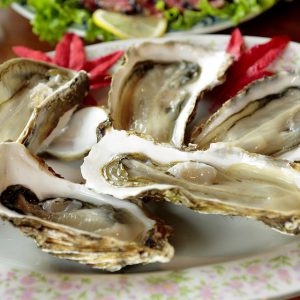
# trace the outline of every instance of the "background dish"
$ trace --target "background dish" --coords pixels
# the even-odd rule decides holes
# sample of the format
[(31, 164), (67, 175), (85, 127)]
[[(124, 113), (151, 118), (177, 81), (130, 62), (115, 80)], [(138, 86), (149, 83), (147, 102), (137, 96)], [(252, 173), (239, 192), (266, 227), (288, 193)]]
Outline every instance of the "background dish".
[[(214, 17), (208, 17), (187, 31), (194, 34), (198, 34), (211, 33), (223, 30), (229, 28), (233, 27), (235, 25), (229, 20), (224, 20)], [(18, 13), (26, 18), (30, 20), (34, 18), (34, 12), (27, 7), (16, 3), (14, 3), (10, 6)], [(69, 31), (75, 33), (82, 37), (86, 34), (85, 33), (83, 28), (79, 26), (72, 26)], [(254, 18), (265, 11), (261, 11), (256, 13), (251, 14), (244, 18), (241, 22), (245, 22), (246, 21)], [(180, 35), (185, 33), (186, 31), (177, 31), (175, 32), (170, 32), (167, 34), (176, 35)]]
[[(4, 223), (0, 223), (0, 298), (4, 300), (11, 299), (71, 299), (78, 295), (83, 299), (167, 299), (243, 299), (284, 297), (300, 293), (300, 237), (285, 236), (270, 229), (260, 223), (244, 219), (219, 216), (201, 215), (182, 207), (164, 204), (162, 210), (160, 205), (151, 206), (175, 228), (175, 235), (171, 242), (175, 247), (176, 257), (169, 264), (156, 264), (148, 266), (130, 267), (116, 274), (105, 273), (54, 258), (37, 249), (32, 241), (24, 237), (19, 231)], [(278, 70), (300, 71), (300, 45), (293, 42), (282, 58), (272, 68)], [(140, 39), (99, 44), (87, 47), (87, 53), (91, 58), (119, 49), (125, 49), (134, 43), (141, 43)], [(224, 49), (229, 36), (211, 35), (204, 36), (189, 35), (175, 39), (190, 40), (214, 49)], [(63, 164), (51, 159), (49, 162), (56, 171), (75, 180), (80, 180), (80, 176), (76, 172), (79, 163)], [(250, 37), (246, 39), (248, 46), (266, 41), (267, 39)], [(161, 40), (172, 39), (169, 37)]]

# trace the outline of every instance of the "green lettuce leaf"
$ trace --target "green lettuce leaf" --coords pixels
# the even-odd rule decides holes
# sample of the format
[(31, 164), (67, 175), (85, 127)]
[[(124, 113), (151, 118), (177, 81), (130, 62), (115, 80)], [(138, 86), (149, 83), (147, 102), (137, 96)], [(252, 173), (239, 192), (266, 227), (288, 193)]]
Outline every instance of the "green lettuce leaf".
[(189, 10), (185, 10), (182, 15), (179, 10), (175, 8), (170, 9), (166, 8), (163, 0), (159, 0), (156, 4), (156, 8), (162, 11), (166, 19), (168, 20), (169, 28), (175, 30), (189, 29), (207, 16), (212, 16), (217, 17), (221, 19), (227, 19), (231, 20), (234, 25), (238, 24), (242, 19), (249, 15), (253, 13), (257, 13), (275, 4), (277, 0), (234, 0), (230, 3), (226, 4), (223, 8), (216, 8), (212, 6), (208, 0), (201, 0), (198, 5), (199, 11)]
[(110, 33), (98, 27), (93, 23), (90, 12), (83, 8), (79, 7), (79, 3), (78, 0), (26, 0), (28, 1), (20, 0), (0, 0), (0, 7), (4, 7), (14, 3), (26, 4), (35, 11), (35, 18), (31, 21), (33, 28), (33, 32), (38, 35), (41, 40), (53, 43), (59, 41), (69, 28), (72, 26), (85, 29), (85, 40), (94, 41), (98, 36), (104, 41), (108, 41), (116, 38)]
[(91, 18), (91, 14), (86, 9), (78, 7), (78, 0), (28, 0), (27, 2), (29, 6), (33, 8), (35, 12), (35, 17), (32, 22), (33, 28), (33, 32), (39, 35), (40, 39), (51, 42), (59, 41), (68, 28), (73, 25), (79, 25), (83, 26), (86, 32), (85, 38), (88, 40), (95, 40), (99, 36), (105, 41), (114, 39), (114, 36), (106, 31), (95, 26)]
[[(92, 20), (91, 13), (83, 8), (79, 7), (78, 0), (0, 0), (0, 7), (7, 6), (13, 2), (22, 3), (27, 3), (35, 12), (35, 18), (32, 20), (33, 32), (39, 35), (40, 39), (46, 41), (53, 43), (59, 41), (66, 31), (72, 26), (84, 27), (86, 33), (85, 40), (94, 41), (98, 36), (104, 41), (109, 41), (115, 39), (114, 35), (96, 26)], [(182, 13), (176, 8), (167, 9), (163, 0), (156, 1), (156, 8), (162, 11), (164, 16), (167, 20), (169, 29), (174, 30), (185, 30), (190, 28), (209, 15), (223, 19), (230, 19), (233, 24), (237, 24), (248, 15), (257, 12), (259, 12), (275, 4), (276, 0), (234, 0), (227, 4), (221, 9), (214, 8), (208, 0), (200, 0), (198, 5), (199, 11), (191, 10), (186, 10)]]
[(3, 8), (13, 3), (13, 2), (17, 2), (21, 3), (21, 1), (9, 0), (0, 0), (0, 8)]

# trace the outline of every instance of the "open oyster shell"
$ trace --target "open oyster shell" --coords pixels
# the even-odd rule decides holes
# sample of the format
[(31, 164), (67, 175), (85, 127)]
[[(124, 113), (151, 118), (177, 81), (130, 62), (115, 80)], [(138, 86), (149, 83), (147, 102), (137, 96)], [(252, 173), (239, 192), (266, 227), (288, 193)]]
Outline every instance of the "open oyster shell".
[[(275, 156), (279, 156), (299, 145), (300, 141), (300, 78), (299, 74), (282, 72), (274, 76), (265, 78), (257, 81), (247, 87), (236, 96), (228, 101), (204, 124), (194, 134), (191, 142), (197, 144), (198, 148), (203, 149), (208, 148), (211, 143), (218, 142), (225, 142), (229, 144), (227, 145), (240, 147), (250, 152)], [(293, 155), (289, 156), (293, 161)]]
[(26, 59), (11, 59), (0, 66), (0, 120), (1, 124), (0, 133), (0, 142), (12, 141), (16, 141), (25, 145), (34, 153), (42, 151), (52, 140), (59, 131), (61, 127), (64, 127), (77, 107), (82, 101), (88, 90), (88, 76), (84, 71), (76, 72), (45, 63)]
[(35, 239), (37, 244), (42, 250), (61, 258), (65, 258), (106, 270), (115, 271), (127, 265), (142, 263), (161, 262), (168, 262), (173, 254), (173, 249), (167, 242), (170, 228), (152, 219), (138, 206), (130, 202), (99, 194), (89, 190), (85, 186), (67, 181), (55, 175), (44, 162), (31, 155), (29, 151), (20, 143), (0, 143), (0, 217), (9, 221), (29, 236)]
[(197, 101), (205, 91), (209, 90), (223, 81), (224, 74), (232, 61), (230, 55), (223, 51), (212, 51), (195, 44), (171, 41), (164, 43), (146, 43), (130, 48), (125, 56), (126, 62), (113, 77), (109, 98), (109, 104), (114, 128), (134, 131), (152, 136), (158, 142), (170, 143), (177, 147), (181, 147), (184, 141), (186, 124), (194, 110)]
[(81, 168), (82, 174), (89, 188), (121, 198), (146, 197), (151, 197), (157, 200), (165, 199), (174, 203), (184, 205), (194, 210), (204, 213), (244, 216), (257, 219), (282, 232), (297, 235), (300, 231), (300, 174), (298, 165), (291, 165), (285, 161), (265, 156), (249, 153), (239, 148), (229, 146), (225, 143), (212, 144), (207, 151), (183, 151), (129, 134), (124, 131), (110, 131), (91, 150)]

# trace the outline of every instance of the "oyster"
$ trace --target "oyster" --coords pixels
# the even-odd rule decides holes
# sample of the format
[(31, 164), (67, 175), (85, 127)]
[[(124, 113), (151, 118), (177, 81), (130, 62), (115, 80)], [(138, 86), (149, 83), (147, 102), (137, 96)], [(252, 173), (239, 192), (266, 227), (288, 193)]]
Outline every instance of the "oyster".
[(76, 72), (45, 63), (24, 59), (14, 59), (3, 63), (0, 67), (0, 120), (1, 124), (0, 133), (0, 142), (12, 141), (16, 141), (25, 145), (34, 153), (42, 151), (51, 141), (59, 131), (61, 127), (64, 127), (79, 104), (80, 104), (88, 90), (88, 76), (84, 71)]
[(261, 155), (249, 153), (237, 147), (231, 147), (224, 143), (211, 144), (210, 148), (205, 151), (183, 151), (129, 134), (124, 131), (113, 130), (107, 133), (97, 144), (92, 147), (81, 168), (82, 174), (89, 188), (124, 199), (151, 197), (157, 200), (165, 199), (174, 203), (184, 205), (194, 210), (204, 213), (208, 213), (243, 216), (257, 219), (282, 232), (297, 235), (300, 231), (300, 170), (298, 165), (290, 165), (288, 162)]
[(142, 263), (161, 262), (169, 261), (173, 254), (173, 249), (168, 243), (169, 227), (148, 217), (146, 213), (138, 206), (130, 202), (99, 194), (89, 190), (85, 186), (67, 181), (55, 175), (47, 165), (33, 156), (21, 143), (0, 143), (0, 155), (1, 159), (0, 168), (1, 175), (0, 186), (0, 217), (9, 221), (29, 236), (34, 238), (42, 250), (61, 258), (65, 258), (106, 270), (115, 271), (127, 265)]
[(250, 152), (268, 155), (278, 156), (300, 144), (300, 74), (282, 72), (274, 76), (259, 80), (247, 87), (235, 97), (228, 101), (200, 128), (200, 132), (195, 133), (191, 142), (197, 144), (198, 148), (203, 149), (208, 148), (211, 143), (218, 142), (225, 142), (229, 144), (227, 145), (240, 147)]
[(45, 151), (47, 153), (55, 157), (65, 160), (74, 160), (82, 158), (90, 150), (93, 145), (97, 143), (97, 130), (101, 130), (110, 125), (110, 122), (108, 114), (105, 110), (99, 107), (87, 107), (81, 109), (74, 113), (70, 121), (61, 131), (61, 132), (53, 141)]
[(184, 141), (185, 129), (187, 123), (194, 110), (197, 100), (206, 91), (223, 82), (224, 73), (232, 62), (231, 58), (225, 51), (212, 51), (198, 45), (175, 41), (163, 43), (146, 43), (130, 48), (126, 55), (126, 62), (113, 77), (112, 84), (108, 101), (114, 128), (134, 131), (152, 136), (158, 142), (170, 143), (177, 147), (181, 147)]

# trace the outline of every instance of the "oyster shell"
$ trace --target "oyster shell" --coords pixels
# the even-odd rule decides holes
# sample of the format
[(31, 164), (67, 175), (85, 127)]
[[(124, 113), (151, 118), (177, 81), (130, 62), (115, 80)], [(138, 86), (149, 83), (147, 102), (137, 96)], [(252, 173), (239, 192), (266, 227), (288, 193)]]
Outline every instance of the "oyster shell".
[(298, 146), (288, 151), (284, 152), (275, 157), (282, 159), (287, 160), (290, 162), (295, 162), (299, 163), (300, 161), (300, 147)]
[(0, 67), (0, 120), (1, 124), (0, 133), (0, 142), (12, 141), (16, 141), (25, 145), (34, 153), (40, 152), (49, 144), (61, 127), (64, 127), (79, 104), (80, 104), (88, 90), (88, 76), (84, 71), (76, 72), (45, 63), (20, 58), (10, 60), (4, 63)]
[(87, 154), (93, 145), (97, 143), (97, 130), (101, 130), (110, 125), (110, 122), (108, 114), (103, 108), (97, 107), (87, 107), (79, 110), (75, 112), (68, 124), (61, 131), (61, 132), (53, 141), (45, 151), (47, 153), (57, 158), (70, 161), (82, 158)]
[(0, 185), (0, 217), (9, 221), (29, 236), (35, 239), (37, 244), (42, 250), (61, 258), (65, 258), (106, 270), (115, 271), (127, 265), (142, 263), (161, 262), (169, 261), (173, 254), (173, 248), (167, 243), (170, 228), (152, 219), (138, 206), (129, 202), (93, 192), (82, 185), (70, 182), (56, 176), (44, 162), (31, 155), (29, 151), (20, 143), (0, 143), (0, 172), (1, 176)]
[(229, 144), (227, 145), (240, 147), (250, 152), (268, 155), (278, 156), (300, 144), (300, 78), (299, 74), (282, 72), (274, 76), (265, 78), (257, 81), (247, 87), (235, 97), (228, 101), (200, 128), (200, 132), (195, 133), (191, 142), (197, 144), (198, 148), (203, 149), (208, 148), (211, 143), (218, 142), (225, 142)]
[(174, 203), (184, 205), (198, 212), (231, 215), (244, 216), (257, 219), (282, 232), (297, 235), (300, 231), (300, 174), (298, 165), (291, 165), (287, 162), (266, 156), (249, 153), (239, 148), (229, 146), (225, 143), (212, 144), (207, 151), (184, 151), (165, 145), (161, 145), (123, 131), (114, 131), (106, 134), (97, 144), (92, 147), (81, 168), (82, 174), (89, 188), (124, 199), (151, 197), (157, 200), (165, 199)]
[(187, 123), (194, 110), (197, 101), (205, 91), (209, 90), (223, 81), (224, 74), (232, 61), (231, 57), (224, 51), (212, 51), (195, 44), (174, 41), (163, 43), (146, 43), (130, 48), (126, 54), (126, 62), (113, 77), (108, 101), (114, 128), (134, 131), (152, 136), (158, 142), (170, 143), (177, 147), (181, 147), (184, 141), (185, 129)]

